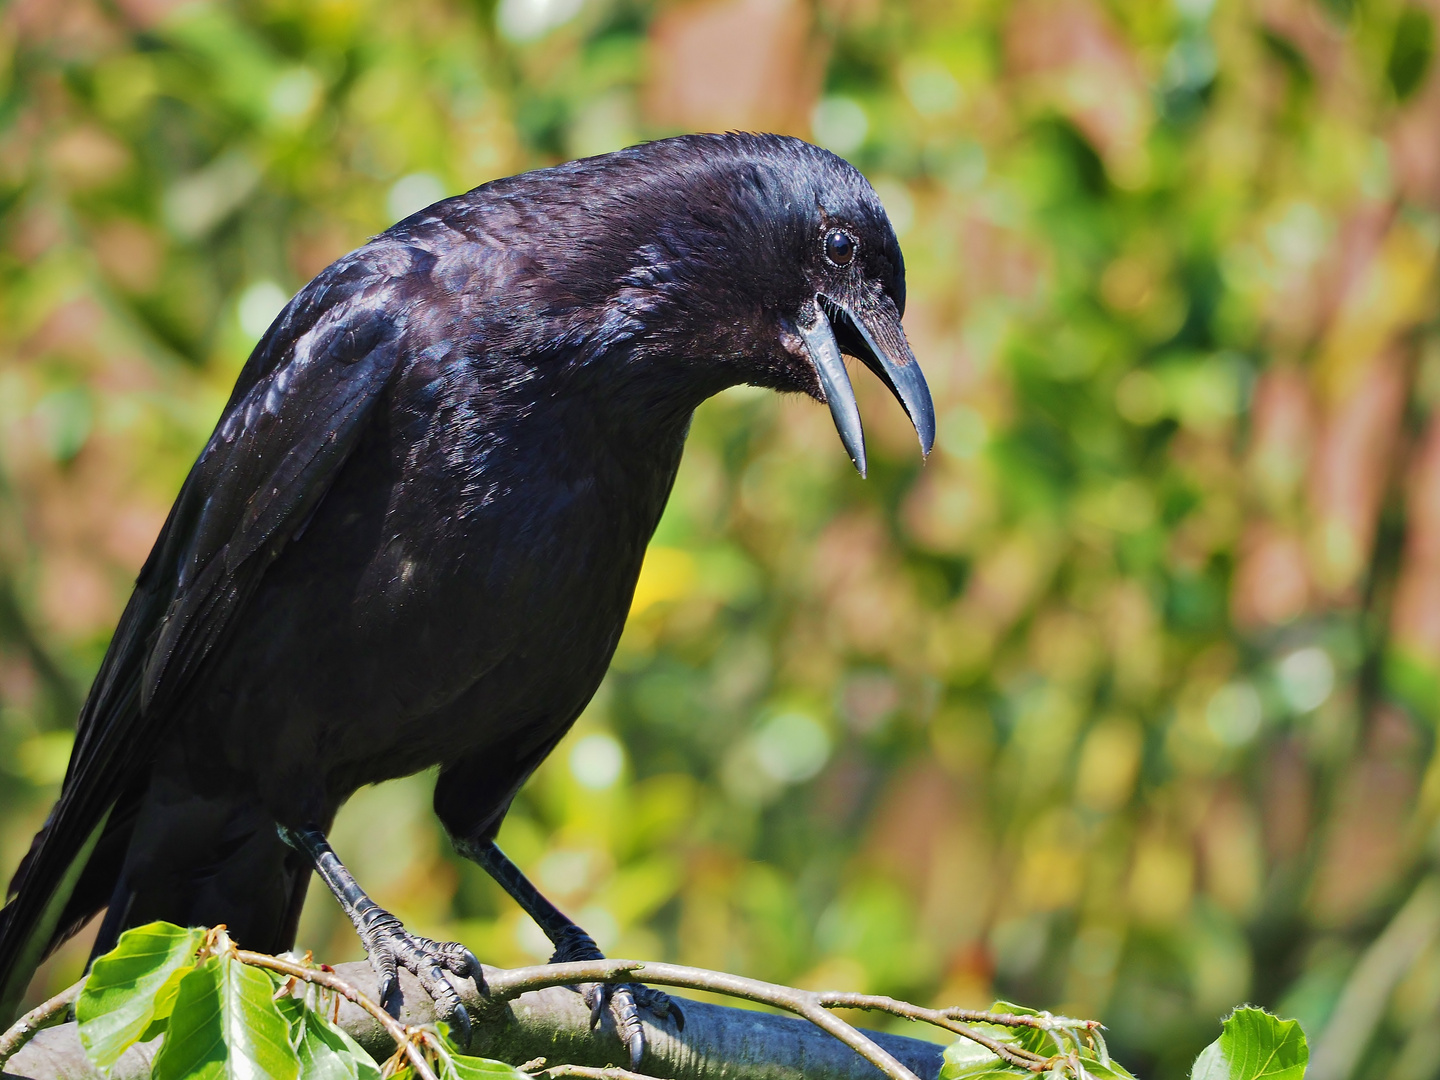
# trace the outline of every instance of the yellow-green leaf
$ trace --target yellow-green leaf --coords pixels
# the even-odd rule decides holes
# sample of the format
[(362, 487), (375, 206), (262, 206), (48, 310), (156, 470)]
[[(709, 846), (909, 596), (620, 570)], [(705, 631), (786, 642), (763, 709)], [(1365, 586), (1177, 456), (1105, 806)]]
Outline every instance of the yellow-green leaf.
[(153, 1065), (153, 1080), (297, 1080), (300, 1062), (289, 1040), (289, 1028), (272, 997), (275, 985), (265, 973), (228, 958), (213, 958), (186, 975), (180, 983), (164, 1044)]
[(1221, 1036), (1200, 1054), (1192, 1069), (1191, 1080), (1303, 1080), (1308, 1061), (1308, 1048), (1304, 1033), (1297, 1021), (1281, 1019), (1261, 1009), (1245, 1007), (1236, 1009), (1224, 1022)]
[(331, 1023), (322, 1012), (293, 997), (286, 997), (277, 1004), (290, 1025), (290, 1038), (299, 1059), (300, 1073), (306, 1080), (380, 1080), (380, 1070), (361, 1046), (342, 1029)]
[(204, 929), (186, 929), (167, 923), (157, 922), (123, 932), (115, 949), (96, 960), (76, 1007), (79, 1036), (89, 1058), (102, 1070), (114, 1064), (133, 1043), (155, 1035), (155, 1024), (162, 1011), (168, 1015), (171, 994), (180, 977), (190, 970), (204, 935)]
[(462, 1053), (450, 1039), (448, 1026), (442, 1023), (439, 1027), (445, 1052), (437, 1063), (436, 1072), (440, 1080), (529, 1080), (528, 1074), (524, 1073), (507, 1063), (496, 1060), (469, 1056)]

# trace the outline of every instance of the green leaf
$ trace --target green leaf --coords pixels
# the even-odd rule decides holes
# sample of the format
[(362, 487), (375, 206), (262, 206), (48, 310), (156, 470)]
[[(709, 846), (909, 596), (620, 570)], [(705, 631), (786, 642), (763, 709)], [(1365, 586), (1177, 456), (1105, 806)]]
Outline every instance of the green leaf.
[(168, 1014), (173, 990), (166, 991), (193, 967), (195, 955), (204, 937), (204, 929), (186, 929), (168, 923), (158, 922), (125, 931), (112, 951), (97, 959), (76, 1006), (79, 1036), (89, 1058), (99, 1069), (109, 1068), (135, 1042), (154, 1036), (157, 1018)]
[(180, 982), (166, 1039), (153, 1065), (153, 1080), (296, 1080), (299, 1072), (299, 1059), (289, 1040), (289, 1027), (272, 997), (275, 984), (265, 973), (227, 957), (213, 958), (186, 975)]
[[(996, 1026), (982, 1025), (988, 1031), (1033, 1052), (1047, 1056), (1057, 1053), (1058, 1049), (1056, 1042), (1047, 1032), (1037, 1028), (1026, 1027), (1008, 1028)], [(989, 1012), (1027, 1016), (1036, 1016), (1040, 1015), (1038, 1010), (1002, 1000), (998, 1000), (990, 1006)]]
[(276, 1004), (290, 1026), (290, 1039), (299, 1060), (299, 1075), (308, 1080), (381, 1080), (380, 1069), (359, 1044), (344, 1031), (330, 1022), (321, 1011), (313, 1008), (299, 998), (287, 995)]
[(968, 1039), (961, 1038), (944, 1050), (944, 1060), (938, 1080), (991, 1080), (995, 1078), (1035, 1075), (1024, 1070), (1004, 1063), (986, 1048)]
[(167, 1030), (169, 1018), (172, 1013), (180, 982), (192, 968), (187, 965), (175, 969), (155, 993), (153, 1017), (149, 1025), (141, 1035), (139, 1041), (143, 1042), (153, 1038)]
[(1298, 1021), (1281, 1019), (1261, 1009), (1244, 1007), (1236, 1009), (1224, 1022), (1221, 1036), (1200, 1054), (1192, 1069), (1191, 1080), (1303, 1080), (1308, 1060), (1308, 1045)]
[[(1037, 1075), (1026, 1069), (1005, 1063), (980, 1044), (962, 1037), (945, 1049), (940, 1080), (997, 1080), (1001, 1078), (1023, 1076), (1033, 1078)], [(1058, 1053), (1055, 1043), (1044, 1031), (1022, 1027), (1012, 1029), (997, 1025), (981, 1024), (976, 1027), (1008, 1044), (1029, 1049), (1048, 1057)], [(1087, 1046), (1081, 1052), (1081, 1060), (1087, 1073), (1098, 1080), (1134, 1080), (1133, 1075), (1113, 1060), (1102, 1064), (1093, 1050)], [(1036, 1010), (1001, 1001), (991, 1007), (991, 1012), (1021, 1015), (1041, 1015)]]
[(1135, 1080), (1134, 1076), (1129, 1071), (1112, 1060), (1108, 1065), (1103, 1065), (1096, 1061), (1092, 1061), (1086, 1054), (1083, 1058), (1086, 1071), (1098, 1080)]
[(436, 1065), (436, 1073), (440, 1080), (532, 1080), (529, 1076), (507, 1063), (495, 1060), (469, 1056), (462, 1053), (450, 1038), (448, 1025), (442, 1023), (438, 1025), (444, 1052)]

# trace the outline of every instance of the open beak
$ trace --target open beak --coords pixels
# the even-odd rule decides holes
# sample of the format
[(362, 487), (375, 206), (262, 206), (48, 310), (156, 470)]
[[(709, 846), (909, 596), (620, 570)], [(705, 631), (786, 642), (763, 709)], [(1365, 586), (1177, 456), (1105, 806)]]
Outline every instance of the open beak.
[(843, 359), (842, 352), (856, 356), (883, 380), (903, 406), (917, 433), (923, 454), (928, 455), (933, 445), (935, 428), (934, 409), (926, 381), (904, 335), (898, 313), (888, 298), (847, 304), (823, 295), (817, 297), (812, 325), (797, 327), (815, 366), (842, 443), (862, 478), (867, 473), (863, 431), (855, 395)]

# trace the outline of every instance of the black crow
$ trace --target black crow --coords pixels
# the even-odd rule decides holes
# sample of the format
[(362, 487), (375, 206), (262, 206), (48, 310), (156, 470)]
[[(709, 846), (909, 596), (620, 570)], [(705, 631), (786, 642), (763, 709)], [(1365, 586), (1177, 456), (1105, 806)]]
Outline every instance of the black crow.
[[(193, 925), (225, 924), (244, 947), (272, 952), (291, 947), (311, 870), (318, 872), (352, 919), (379, 974), (385, 1006), (398, 1008), (397, 964), (413, 971), (455, 1024), (469, 1024), (445, 975), (479, 973), (466, 948), (414, 937), (365, 895), (324, 839), (339, 807), (358, 787), (440, 765), (433, 806), (459, 851), (488, 870), (553, 939), (557, 961), (600, 957), (592, 939), (540, 895), (493, 843), (511, 799), (593, 696), (617, 645), (644, 554), (673, 484), (693, 410), (709, 395), (741, 383), (806, 394), (828, 404), (849, 457), (865, 473), (863, 434), (842, 351), (864, 361), (901, 400), (928, 454), (935, 426), (929, 392), (900, 327), (905, 298), (902, 253), (879, 199), (857, 170), (836, 156), (790, 137), (732, 134), (677, 137), (490, 183), (416, 213), (320, 273), (282, 311), (249, 358), (214, 433), (191, 471), (143, 569), (82, 712), (62, 794), (15, 875), (0, 921), (0, 1018), (13, 1015), (38, 961), (103, 908), (95, 956), (113, 947), (121, 930), (158, 919)], [(668, 1002), (653, 990), (585, 988), (597, 1019), (606, 1002), (637, 1061), (641, 1046), (636, 1000), (663, 1015)]]

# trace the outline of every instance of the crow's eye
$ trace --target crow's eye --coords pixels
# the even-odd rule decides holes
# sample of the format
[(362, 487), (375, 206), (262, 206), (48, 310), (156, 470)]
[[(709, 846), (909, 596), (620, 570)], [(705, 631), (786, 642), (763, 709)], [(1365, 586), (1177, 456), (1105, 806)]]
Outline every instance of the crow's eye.
[(849, 264), (853, 260), (857, 246), (857, 241), (848, 233), (839, 229), (829, 231), (825, 238), (824, 250), (826, 258), (835, 265), (842, 266)]

